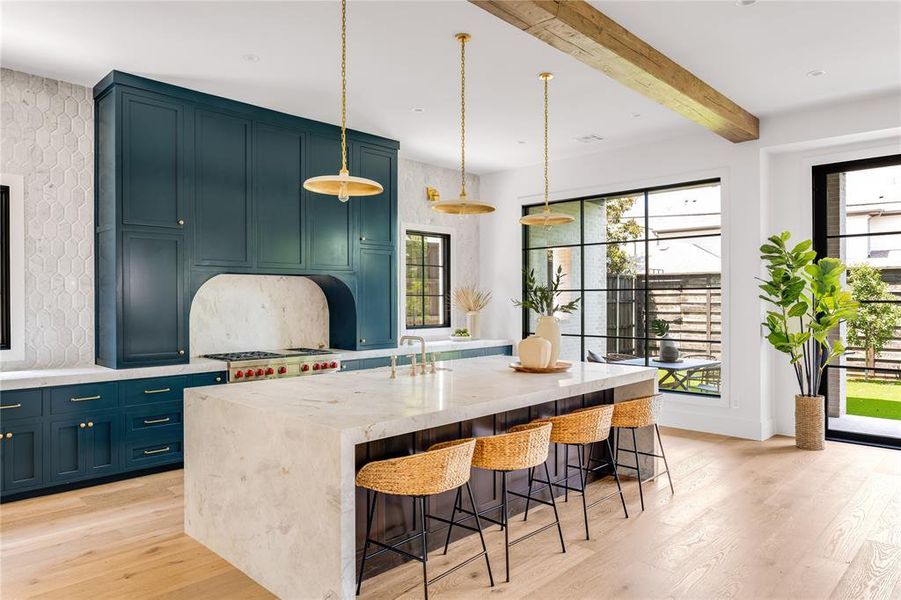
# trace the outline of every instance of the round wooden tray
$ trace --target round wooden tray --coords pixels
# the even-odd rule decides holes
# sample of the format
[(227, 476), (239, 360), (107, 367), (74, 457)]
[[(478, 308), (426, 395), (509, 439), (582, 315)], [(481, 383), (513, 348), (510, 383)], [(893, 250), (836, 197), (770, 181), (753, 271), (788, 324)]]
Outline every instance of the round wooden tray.
[(558, 360), (555, 366), (539, 369), (523, 367), (519, 361), (510, 363), (510, 367), (519, 372), (532, 373), (557, 373), (567, 371), (572, 367), (572, 363), (568, 361)]

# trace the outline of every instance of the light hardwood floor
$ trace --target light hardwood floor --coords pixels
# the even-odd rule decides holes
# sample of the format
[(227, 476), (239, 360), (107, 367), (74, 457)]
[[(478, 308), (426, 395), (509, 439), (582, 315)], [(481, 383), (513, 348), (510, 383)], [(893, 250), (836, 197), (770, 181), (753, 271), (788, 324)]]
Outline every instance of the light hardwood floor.
[[(792, 440), (778, 437), (762, 443), (664, 428), (664, 439), (677, 492), (671, 496), (664, 480), (646, 487), (647, 511), (640, 513), (635, 480), (625, 482), (632, 519), (625, 520), (615, 499), (590, 509), (592, 541), (583, 538), (580, 501), (561, 504), (568, 553), (560, 554), (554, 529), (534, 537), (512, 548), (512, 583), (503, 583), (503, 537), (494, 526), (487, 535), (497, 586), (490, 590), (481, 560), (433, 585), (430, 591), (436, 598), (472, 598), (488, 596), (514, 598), (901, 598), (901, 452), (831, 442), (825, 452), (796, 451)], [(4, 600), (27, 598), (103, 599), (110, 598), (271, 598), (265, 590), (182, 532), (182, 471), (172, 472), (0, 506), (0, 594)], [(363, 597), (421, 598), (419, 564), (409, 564), (364, 582)], [(452, 544), (448, 558), (433, 553), (428, 564), (433, 573), (474, 551), (473, 539)], [(541, 507), (527, 522), (512, 521), (514, 536), (547, 521), (548, 509)], [(589, 489), (597, 497), (608, 484), (601, 482)]]

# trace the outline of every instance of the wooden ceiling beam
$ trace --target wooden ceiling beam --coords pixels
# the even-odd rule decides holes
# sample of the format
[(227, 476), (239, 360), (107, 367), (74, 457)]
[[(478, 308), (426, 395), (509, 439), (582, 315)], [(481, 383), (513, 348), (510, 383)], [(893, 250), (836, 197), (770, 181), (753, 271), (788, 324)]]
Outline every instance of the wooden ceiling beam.
[(570, 55), (600, 71), (626, 86), (733, 142), (741, 142), (759, 139), (759, 122), (758, 118), (602, 13), (584, 0), (469, 0), (470, 2), (565, 53)]

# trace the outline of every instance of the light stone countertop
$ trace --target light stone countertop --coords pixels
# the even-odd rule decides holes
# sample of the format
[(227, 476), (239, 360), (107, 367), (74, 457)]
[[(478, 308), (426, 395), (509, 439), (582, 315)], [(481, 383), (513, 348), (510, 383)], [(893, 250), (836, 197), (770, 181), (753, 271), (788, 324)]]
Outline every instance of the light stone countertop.
[(390, 379), (388, 367), (319, 376), (243, 383), (239, 385), (186, 389), (186, 401), (206, 401), (233, 403), (238, 406), (276, 415), (286, 423), (296, 420), (306, 425), (339, 432), (346, 442), (357, 443), (418, 431), (565, 398), (654, 380), (657, 376), (654, 368), (576, 362), (568, 372), (549, 374), (519, 373), (508, 367), (513, 359), (507, 356), (490, 356), (441, 362), (437, 373), (411, 376), (409, 366), (398, 366), (396, 379)]
[[(204, 373), (226, 370), (226, 362), (198, 357), (194, 357), (186, 364), (124, 369), (112, 369), (96, 365), (68, 368), (27, 370), (0, 372), (0, 391), (137, 379)], [(459, 342), (438, 340), (426, 342), (427, 352), (469, 349), (513, 345), (510, 340), (478, 340), (466, 342)], [(419, 350), (418, 344), (412, 346), (360, 351), (334, 350), (344, 360), (356, 360), (394, 355), (405, 355)]]

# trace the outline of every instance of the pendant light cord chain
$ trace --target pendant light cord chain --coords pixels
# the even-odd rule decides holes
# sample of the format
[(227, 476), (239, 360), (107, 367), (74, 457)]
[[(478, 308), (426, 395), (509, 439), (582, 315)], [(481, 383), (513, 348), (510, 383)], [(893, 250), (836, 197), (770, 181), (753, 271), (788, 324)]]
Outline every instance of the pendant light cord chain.
[(465, 164), (465, 49), (466, 39), (461, 39), (461, 116), (461, 197), (466, 197)]
[(346, 12), (347, 0), (342, 0), (341, 21), (341, 43), (342, 47), (341, 60), (341, 141), (342, 163), (342, 172), (347, 172), (347, 155), (346, 132), (346, 34)]
[(548, 108), (548, 80), (546, 77), (544, 80), (544, 186), (545, 212), (549, 212), (549, 187), (548, 164), (548, 118), (549, 113)]

